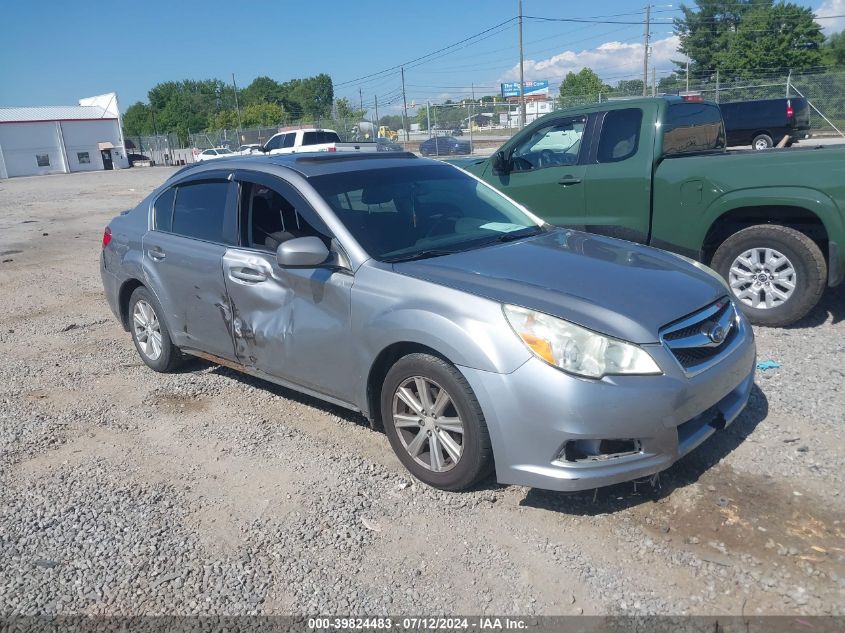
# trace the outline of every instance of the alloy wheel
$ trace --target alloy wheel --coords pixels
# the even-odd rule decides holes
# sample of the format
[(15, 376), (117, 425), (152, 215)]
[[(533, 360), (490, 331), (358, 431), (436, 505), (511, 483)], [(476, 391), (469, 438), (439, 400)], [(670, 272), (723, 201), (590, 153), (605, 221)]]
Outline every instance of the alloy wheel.
[(736, 257), (731, 265), (729, 275), (729, 284), (736, 298), (744, 304), (755, 309), (769, 309), (778, 307), (791, 298), (797, 285), (797, 275), (794, 267), (788, 257), (773, 248), (757, 247), (745, 251)]
[(393, 423), (400, 441), (407, 452), (419, 465), (434, 472), (445, 472), (454, 468), (459, 461), (463, 451), (464, 427), (451, 396), (444, 388), (432, 380), (422, 376), (414, 376), (401, 383), (394, 393), (392, 412)]
[(133, 311), (133, 332), (141, 352), (149, 359), (155, 362), (162, 354), (162, 338), (160, 322), (152, 305), (142, 299), (136, 302)]

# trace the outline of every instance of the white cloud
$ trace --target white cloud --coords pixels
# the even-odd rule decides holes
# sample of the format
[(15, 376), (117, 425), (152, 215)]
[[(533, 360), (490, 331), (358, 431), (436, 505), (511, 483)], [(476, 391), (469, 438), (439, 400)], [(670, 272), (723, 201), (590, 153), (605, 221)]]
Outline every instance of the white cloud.
[[(834, 15), (839, 16), (845, 15), (845, 0), (824, 0), (820, 6), (815, 11), (816, 16), (821, 17)], [(822, 27), (824, 33), (827, 35), (845, 30), (845, 17), (837, 17), (839, 18), (817, 20)]]
[[(538, 60), (529, 59), (524, 62), (526, 79), (547, 79), (554, 83), (562, 80), (568, 72), (577, 72), (588, 66), (607, 82), (614, 83), (620, 79), (641, 77), (643, 60), (643, 43), (627, 43), (612, 41), (602, 44), (598, 47), (577, 52), (568, 50), (546, 59)], [(671, 68), (671, 59), (681, 59), (682, 55), (676, 51), (680, 42), (677, 36), (673, 35), (662, 39), (653, 40), (650, 66), (653, 65), (659, 70)], [(519, 79), (519, 66), (515, 65), (501, 77), (499, 81), (514, 81)], [(845, 0), (825, 0), (829, 2), (845, 2)]]

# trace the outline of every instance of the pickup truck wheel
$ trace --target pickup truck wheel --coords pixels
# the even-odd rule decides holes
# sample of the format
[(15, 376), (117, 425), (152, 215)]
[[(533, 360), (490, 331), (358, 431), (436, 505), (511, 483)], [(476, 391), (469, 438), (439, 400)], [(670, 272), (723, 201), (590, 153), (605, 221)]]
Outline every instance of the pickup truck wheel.
[(162, 311), (154, 296), (145, 287), (137, 287), (130, 297), (129, 308), (130, 330), (134, 344), (143, 362), (154, 371), (165, 373), (173, 370), (181, 364), (183, 358), (179, 349), (173, 345), (166, 324), (159, 318)]
[(455, 367), (443, 359), (429, 354), (413, 353), (398, 360), (388, 372), (382, 388), (381, 407), (383, 426), (394, 451), (402, 463), (414, 476), (430, 486), (446, 490), (457, 491), (470, 487), (488, 475), (493, 465), (492, 447), (481, 407), (465, 378)]
[(770, 148), (774, 146), (773, 140), (770, 135), (764, 134), (760, 134), (753, 138), (752, 145), (753, 149), (758, 150), (762, 150)]
[(752, 323), (775, 327), (789, 325), (805, 316), (817, 303), (825, 288), (827, 273), (826, 261), (818, 245), (804, 234), (792, 228), (776, 225), (759, 225), (743, 229), (726, 240), (717, 250), (710, 265), (727, 280), (735, 299)]

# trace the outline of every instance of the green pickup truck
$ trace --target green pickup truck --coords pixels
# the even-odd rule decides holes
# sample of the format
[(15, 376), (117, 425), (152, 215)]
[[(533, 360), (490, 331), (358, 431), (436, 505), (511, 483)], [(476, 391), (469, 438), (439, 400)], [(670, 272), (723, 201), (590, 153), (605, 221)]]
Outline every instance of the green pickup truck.
[(510, 139), (490, 158), (451, 161), (496, 187), (550, 223), (656, 246), (708, 264), (726, 279), (738, 303), (754, 323), (784, 327), (806, 315), (817, 303), (827, 286), (837, 286), (845, 274), (845, 148), (806, 148), (726, 151), (724, 127), (719, 108), (712, 103), (669, 97), (618, 101), (553, 113), (540, 118)]

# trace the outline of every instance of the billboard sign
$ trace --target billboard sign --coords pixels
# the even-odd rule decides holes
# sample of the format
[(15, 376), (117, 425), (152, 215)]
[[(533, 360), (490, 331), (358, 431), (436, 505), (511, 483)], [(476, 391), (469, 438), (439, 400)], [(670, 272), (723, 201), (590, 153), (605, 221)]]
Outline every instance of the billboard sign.
[[(548, 80), (530, 80), (524, 82), (525, 90), (525, 96), (542, 96), (547, 97), (549, 93), (549, 84)], [(503, 97), (516, 97), (520, 96), (520, 82), (508, 82), (501, 84), (501, 93)]]

